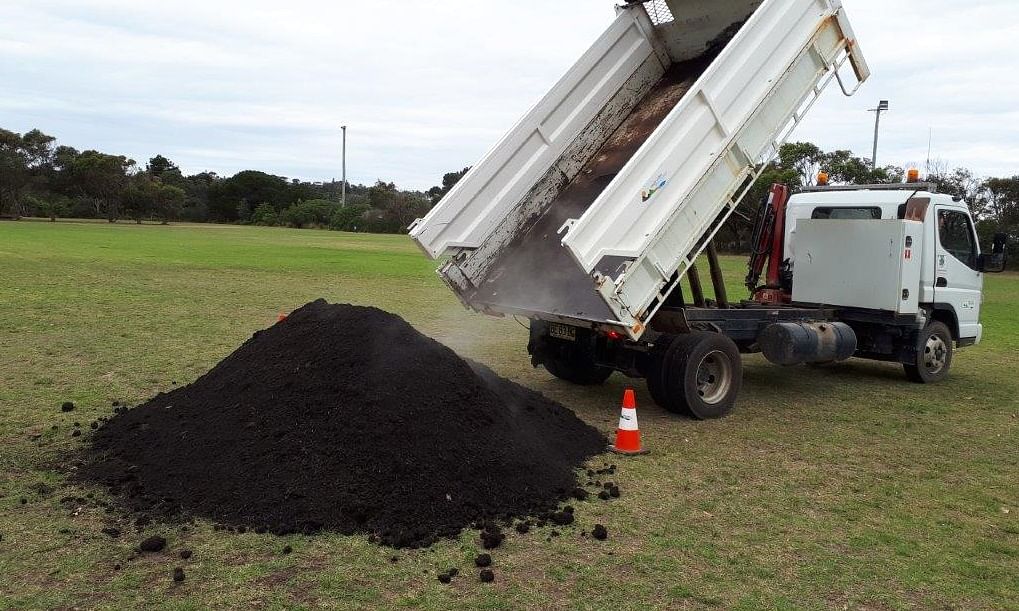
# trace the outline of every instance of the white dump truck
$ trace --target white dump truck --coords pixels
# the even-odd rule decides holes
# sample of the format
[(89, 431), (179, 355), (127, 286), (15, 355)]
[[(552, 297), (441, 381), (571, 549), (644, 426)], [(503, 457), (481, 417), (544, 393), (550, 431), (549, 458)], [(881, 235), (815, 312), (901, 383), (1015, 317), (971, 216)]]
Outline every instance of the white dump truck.
[[(753, 298), (735, 304), (729, 301), (712, 241), (761, 172), (829, 84), (851, 96), (871, 74), (840, 0), (658, 0), (618, 5), (616, 20), (558, 84), (475, 166), (426, 217), (412, 224), (410, 235), (429, 256), (445, 260), (438, 272), (466, 306), (483, 314), (529, 318), (532, 363), (576, 384), (598, 384), (615, 371), (646, 379), (652, 398), (666, 409), (703, 419), (721, 417), (733, 409), (742, 381), (741, 353), (759, 352), (780, 365), (842, 361), (853, 356), (903, 362), (910, 378), (929, 383), (947, 374), (954, 346), (978, 342), (982, 273), (1004, 267), (1003, 255), (981, 256), (967, 206), (920, 184), (808, 190), (792, 196), (778, 184), (761, 208), (748, 283)], [(705, 252), (710, 267), (714, 298), (706, 298), (695, 261)], [(757, 286), (767, 261), (767, 284)]]

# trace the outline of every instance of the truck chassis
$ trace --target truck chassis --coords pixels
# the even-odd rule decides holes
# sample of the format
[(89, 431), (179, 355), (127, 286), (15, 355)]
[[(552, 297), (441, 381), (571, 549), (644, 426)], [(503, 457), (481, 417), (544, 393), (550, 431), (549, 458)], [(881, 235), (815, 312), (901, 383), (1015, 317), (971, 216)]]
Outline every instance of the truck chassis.
[[(693, 304), (687, 304), (683, 287), (678, 287), (657, 313), (644, 336), (638, 342), (610, 331), (532, 320), (528, 348), (534, 366), (544, 366), (552, 375), (576, 384), (599, 384), (617, 371), (632, 378), (644, 378), (654, 402), (669, 411), (699, 419), (721, 418), (733, 410), (742, 383), (742, 354), (764, 353), (767, 359), (780, 365), (825, 364), (855, 358), (902, 363), (909, 379), (920, 384), (939, 381), (948, 374), (956, 341), (947, 323), (937, 320), (934, 312), (925, 311), (923, 316), (899, 316), (889, 312), (795, 304), (771, 304), (748, 300), (729, 305), (715, 249), (707, 247), (716, 300), (705, 299), (696, 266), (686, 275)], [(770, 328), (792, 329), (793, 336), (769, 337)]]

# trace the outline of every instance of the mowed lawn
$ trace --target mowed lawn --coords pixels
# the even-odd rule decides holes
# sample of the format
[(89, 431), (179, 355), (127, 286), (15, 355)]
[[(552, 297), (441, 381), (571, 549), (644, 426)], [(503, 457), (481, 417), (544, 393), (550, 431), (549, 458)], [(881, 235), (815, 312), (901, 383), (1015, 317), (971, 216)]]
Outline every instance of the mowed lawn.
[[(617, 462), (621, 500), (575, 503), (578, 527), (550, 540), (546, 531), (512, 536), (495, 554), (496, 583), (479, 584), (472, 566), (477, 532), (423, 551), (395, 551), (370, 545), (365, 537), (230, 535), (201, 522), (188, 530), (155, 524), (113, 540), (99, 532), (116, 514), (60, 502), (65, 496), (103, 496), (102, 490), (67, 488), (60, 473), (81, 443), (69, 437), (74, 425), (110, 414), (112, 400), (133, 404), (196, 378), (277, 316), (316, 298), (371, 305), (398, 313), (433, 337), (560, 401), (608, 434), (614, 429), (625, 379), (615, 375), (603, 388), (574, 388), (530, 367), (524, 329), (514, 320), (492, 320), (464, 311), (408, 237), (218, 226), (138, 226), (129, 224), (2, 222), (0, 234), (0, 608), (365, 608), (394, 606), (436, 608), (717, 608), (958, 609), (1019, 608), (1019, 276), (1011, 274), (988, 279), (984, 345), (959, 353), (951, 381), (933, 388), (910, 385), (897, 366), (857, 361), (829, 368), (778, 368), (750, 356), (738, 412), (721, 422), (699, 423), (670, 416), (653, 405), (638, 382), (642, 430), (652, 455)], [(129, 560), (132, 548), (147, 534), (165, 534), (171, 550), (192, 549), (195, 557), (184, 563), (168, 552)], [(743, 259), (726, 258), (732, 296), (742, 296)], [(599, 522), (609, 527), (610, 540), (599, 544), (579, 534)], [(462, 570), (452, 585), (441, 585), (435, 575), (454, 565)], [(185, 566), (186, 582), (171, 582), (174, 566)], [(79, 405), (70, 415), (59, 410), (66, 399)]]

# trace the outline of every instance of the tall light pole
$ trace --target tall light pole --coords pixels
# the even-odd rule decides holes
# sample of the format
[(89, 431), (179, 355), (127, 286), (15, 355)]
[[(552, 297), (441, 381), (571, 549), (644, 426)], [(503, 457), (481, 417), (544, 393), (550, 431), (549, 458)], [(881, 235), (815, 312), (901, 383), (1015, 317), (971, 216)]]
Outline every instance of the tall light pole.
[(345, 207), (347, 178), (346, 171), (346, 156), (347, 134), (347, 126), (341, 126), (342, 134), (342, 173), (341, 196), (341, 208)]
[(877, 108), (868, 110), (870, 112), (874, 112), (876, 115), (872, 162), (872, 170), (876, 170), (877, 164), (877, 157), (880, 125), (881, 113), (889, 110), (890, 106), (888, 100), (881, 100), (879, 103)]

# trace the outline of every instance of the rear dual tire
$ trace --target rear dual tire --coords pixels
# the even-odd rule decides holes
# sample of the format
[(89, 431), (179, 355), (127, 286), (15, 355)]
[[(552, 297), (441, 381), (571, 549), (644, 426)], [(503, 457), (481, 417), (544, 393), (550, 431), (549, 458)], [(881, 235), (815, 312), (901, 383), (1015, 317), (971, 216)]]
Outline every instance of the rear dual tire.
[(672, 337), (664, 336), (652, 350), (647, 375), (648, 390), (655, 402), (668, 411), (701, 420), (717, 419), (726, 416), (734, 409), (742, 384), (742, 361), (738, 347), (732, 340), (721, 334), (706, 332), (696, 332)]

